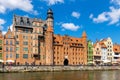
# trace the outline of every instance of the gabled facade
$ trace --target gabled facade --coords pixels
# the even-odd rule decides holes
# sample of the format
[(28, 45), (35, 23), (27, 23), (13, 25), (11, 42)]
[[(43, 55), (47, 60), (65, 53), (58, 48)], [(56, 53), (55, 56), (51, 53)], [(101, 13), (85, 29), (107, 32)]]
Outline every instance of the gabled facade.
[(87, 43), (87, 48), (88, 46), (87, 51), (88, 51), (87, 54), (87, 64), (93, 64), (93, 45), (92, 41), (89, 40)]
[(10, 27), (7, 32), (4, 36), (4, 40), (3, 47), (4, 45), (3, 50), (3, 59), (6, 63), (6, 64), (10, 62), (15, 62), (16, 58), (15, 52), (16, 54), (15, 50), (16, 52), (15, 48), (16, 50), (15, 43), (15, 38), (12, 31), (11, 32)]
[(99, 65), (100, 65), (102, 61), (101, 60), (101, 55), (102, 57), (101, 53), (102, 55), (101, 51), (101, 47), (99, 43), (100, 42), (96, 42), (94, 45), (93, 52), (93, 54), (94, 58), (93, 56), (94, 62), (94, 64)]
[(111, 38), (109, 37), (106, 39), (101, 40), (103, 41), (107, 48), (107, 58), (108, 62), (112, 63), (113, 61), (113, 53), (114, 55), (113, 50), (113, 43)]
[[(94, 45), (94, 49), (96, 49), (97, 47), (97, 52), (100, 53), (102, 53), (98, 55), (102, 57), (101, 58), (100, 64), (106, 64), (107, 63), (112, 64), (114, 62), (113, 53), (114, 55), (113, 50), (113, 44), (111, 38), (106, 38), (108, 39), (103, 39), (99, 41), (97, 41)], [(96, 53), (96, 50), (94, 50), (94, 53)], [(97, 54), (94, 54), (94, 58), (96, 55)], [(98, 47), (99, 47), (100, 48), (98, 48)], [(98, 52), (98, 51), (99, 51), (100, 52)]]
[(101, 64), (104, 64), (108, 62), (107, 57), (107, 48), (103, 41), (100, 41), (99, 43), (101, 47), (101, 62), (102, 60)]

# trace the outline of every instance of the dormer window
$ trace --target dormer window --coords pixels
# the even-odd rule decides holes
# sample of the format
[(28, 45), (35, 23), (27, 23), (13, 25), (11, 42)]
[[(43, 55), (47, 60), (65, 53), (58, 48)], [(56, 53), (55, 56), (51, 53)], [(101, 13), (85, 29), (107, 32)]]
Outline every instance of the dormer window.
[(30, 22), (28, 17), (27, 20), (27, 25), (30, 25)]
[(20, 25), (23, 25), (24, 24), (23, 17), (21, 17), (20, 20)]

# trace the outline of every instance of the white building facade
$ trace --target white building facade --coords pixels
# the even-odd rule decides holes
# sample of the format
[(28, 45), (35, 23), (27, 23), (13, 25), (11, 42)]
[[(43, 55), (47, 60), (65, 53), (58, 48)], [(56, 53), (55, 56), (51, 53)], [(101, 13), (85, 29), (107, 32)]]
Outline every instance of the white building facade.
[(103, 64), (108, 62), (107, 57), (107, 53), (106, 55), (107, 51), (107, 48), (105, 47), (101, 47), (101, 60)]
[(114, 56), (113, 47), (113, 43), (111, 38), (109, 36), (104, 42), (107, 48), (107, 58), (108, 62), (111, 62), (111, 64), (114, 60), (113, 54)]
[[(101, 59), (100, 64), (111, 63), (113, 63), (115, 61), (114, 58), (113, 44), (112, 40), (109, 36), (108, 38), (104, 39), (101, 40), (96, 43), (100, 45), (99, 46), (100, 50), (99, 48), (100, 52), (98, 53), (102, 53), (98, 55), (102, 57), (100, 57)], [(97, 46), (94, 46), (95, 49), (98, 45), (95, 45)], [(94, 51), (95, 51), (95, 50), (94, 49)]]

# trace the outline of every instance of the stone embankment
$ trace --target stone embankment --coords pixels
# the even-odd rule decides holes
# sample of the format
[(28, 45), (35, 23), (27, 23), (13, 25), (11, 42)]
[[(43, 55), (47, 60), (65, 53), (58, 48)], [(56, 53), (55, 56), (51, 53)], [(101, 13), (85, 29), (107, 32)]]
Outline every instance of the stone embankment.
[(4, 68), (0, 68), (0, 72), (33, 72), (48, 71), (78, 71), (93, 70), (120, 70), (120, 66), (5, 66)]

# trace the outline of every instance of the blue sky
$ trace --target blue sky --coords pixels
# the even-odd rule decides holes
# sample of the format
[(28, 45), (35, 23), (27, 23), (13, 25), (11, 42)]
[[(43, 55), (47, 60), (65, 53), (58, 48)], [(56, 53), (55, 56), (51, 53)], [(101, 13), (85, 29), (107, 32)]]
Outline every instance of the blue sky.
[(88, 39), (93, 41), (94, 42), (97, 40), (95, 39), (99, 40), (104, 38), (111, 37), (114, 43), (116, 43), (120, 44), (120, 36), (119, 38), (120, 30), (120, 0), (0, 0), (0, 28), (3, 32), (4, 33), (7, 31), (8, 27), (12, 27), (12, 19), (14, 14), (25, 16), (33, 18), (42, 18), (44, 21), (46, 18), (46, 13), (49, 8), (53, 8), (52, 9), (54, 13), (54, 33), (63, 35), (66, 34), (70, 36), (79, 37), (81, 37), (83, 31), (86, 31), (88, 38)]

